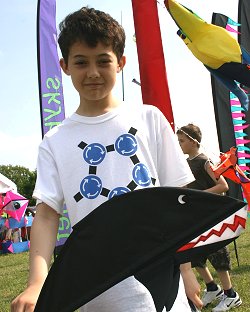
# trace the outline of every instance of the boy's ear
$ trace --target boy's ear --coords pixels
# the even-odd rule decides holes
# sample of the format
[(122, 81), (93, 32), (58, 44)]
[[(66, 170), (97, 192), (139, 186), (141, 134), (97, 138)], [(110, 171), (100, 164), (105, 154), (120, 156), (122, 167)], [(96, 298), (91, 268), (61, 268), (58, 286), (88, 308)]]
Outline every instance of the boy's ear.
[(123, 55), (118, 63), (117, 72), (118, 73), (123, 69), (126, 63), (126, 57)]
[(70, 75), (68, 68), (68, 66), (65, 61), (64, 58), (61, 58), (60, 61), (60, 65), (63, 71), (66, 75)]

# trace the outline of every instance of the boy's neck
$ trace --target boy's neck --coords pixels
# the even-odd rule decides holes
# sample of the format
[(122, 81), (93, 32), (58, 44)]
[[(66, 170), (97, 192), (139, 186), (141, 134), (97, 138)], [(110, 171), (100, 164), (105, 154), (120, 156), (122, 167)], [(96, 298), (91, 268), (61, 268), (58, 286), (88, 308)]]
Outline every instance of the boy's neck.
[(194, 150), (187, 155), (189, 155), (188, 159), (189, 157), (189, 160), (191, 160), (195, 158), (201, 153), (199, 149), (195, 149), (197, 150)]
[(109, 98), (111, 99), (106, 99), (95, 101), (89, 101), (85, 99), (80, 101), (80, 105), (76, 111), (77, 114), (88, 117), (94, 117), (102, 115), (116, 108), (120, 105), (119, 101), (113, 97)]

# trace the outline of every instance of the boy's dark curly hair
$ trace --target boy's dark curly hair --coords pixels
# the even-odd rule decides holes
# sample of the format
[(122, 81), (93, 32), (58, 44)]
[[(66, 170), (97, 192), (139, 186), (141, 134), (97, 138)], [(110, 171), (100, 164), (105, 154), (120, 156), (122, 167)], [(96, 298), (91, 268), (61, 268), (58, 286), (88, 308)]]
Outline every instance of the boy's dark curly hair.
[(124, 52), (125, 44), (125, 33), (123, 27), (114, 19), (108, 14), (93, 8), (84, 7), (79, 10), (70, 14), (59, 24), (59, 28), (60, 32), (58, 39), (59, 46), (66, 64), (68, 63), (68, 59), (70, 47), (76, 42), (85, 42), (88, 46), (92, 47), (96, 47), (99, 42), (106, 46), (111, 46), (119, 62)]

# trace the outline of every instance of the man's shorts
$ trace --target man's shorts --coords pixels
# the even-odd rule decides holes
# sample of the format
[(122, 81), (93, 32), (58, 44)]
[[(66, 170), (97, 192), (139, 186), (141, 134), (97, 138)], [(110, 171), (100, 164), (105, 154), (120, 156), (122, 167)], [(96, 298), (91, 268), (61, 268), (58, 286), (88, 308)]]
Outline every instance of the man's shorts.
[(207, 256), (201, 257), (198, 258), (193, 261), (192, 262), (192, 267), (195, 268), (193, 267), (205, 268), (206, 266), (206, 261), (209, 260), (209, 261), (216, 271), (227, 271), (231, 270), (231, 264), (229, 252), (226, 246), (217, 251)]

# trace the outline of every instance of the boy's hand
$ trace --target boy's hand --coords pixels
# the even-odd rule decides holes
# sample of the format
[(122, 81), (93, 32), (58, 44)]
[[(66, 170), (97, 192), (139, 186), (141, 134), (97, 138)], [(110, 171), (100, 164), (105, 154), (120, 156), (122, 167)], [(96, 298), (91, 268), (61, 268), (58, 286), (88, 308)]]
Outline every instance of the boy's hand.
[(198, 309), (202, 309), (203, 305), (203, 304), (200, 298), (200, 284), (199, 284), (193, 271), (190, 263), (185, 263), (180, 266), (181, 272), (182, 277), (184, 282), (185, 290), (187, 296), (194, 304)]
[(36, 303), (38, 299), (42, 286), (36, 286), (33, 285), (29, 286), (18, 296), (12, 301), (11, 306), (11, 312), (33, 312), (35, 308)]
[(18, 296), (14, 299), (11, 305), (11, 312), (33, 312), (42, 287), (48, 273), (48, 269), (51, 263), (51, 257), (55, 246), (57, 233), (58, 232), (59, 216), (52, 208), (45, 204), (43, 202), (37, 206), (37, 211), (32, 224), (31, 233), (31, 239), (29, 269), (29, 278), (28, 287)]

